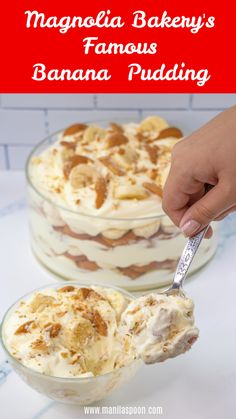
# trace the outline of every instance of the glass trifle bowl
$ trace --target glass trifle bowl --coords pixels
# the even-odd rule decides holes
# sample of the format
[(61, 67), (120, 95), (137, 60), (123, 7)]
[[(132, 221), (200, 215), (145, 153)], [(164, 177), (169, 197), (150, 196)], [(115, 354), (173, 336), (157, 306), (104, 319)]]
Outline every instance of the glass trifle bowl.
[[(33, 252), (42, 265), (62, 279), (80, 281), (97, 284), (101, 282), (134, 291), (151, 289), (166, 285), (171, 281), (186, 239), (180, 231), (164, 213), (161, 206), (162, 196), (162, 189), (169, 171), (171, 151), (176, 142), (181, 140), (183, 134), (178, 128), (169, 126), (167, 122), (158, 116), (152, 116), (138, 123), (126, 123), (102, 121), (86, 124), (75, 124), (64, 130), (50, 136), (35, 147), (28, 159), (27, 172), (31, 244)], [(213, 226), (215, 233), (212, 238), (203, 242), (189, 272), (194, 272), (208, 262), (215, 253), (217, 242), (216, 226)]]

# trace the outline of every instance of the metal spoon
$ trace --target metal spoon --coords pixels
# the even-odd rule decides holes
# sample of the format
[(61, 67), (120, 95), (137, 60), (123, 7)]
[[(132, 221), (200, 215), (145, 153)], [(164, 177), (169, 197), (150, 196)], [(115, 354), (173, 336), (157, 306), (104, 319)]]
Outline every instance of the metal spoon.
[[(185, 246), (176, 269), (172, 285), (166, 290), (162, 293), (169, 295), (178, 292), (184, 294), (183, 288), (183, 284), (186, 277), (191, 264), (198, 249), (202, 240), (204, 237), (209, 227), (209, 223), (205, 228), (198, 233), (192, 237), (188, 239), (186, 246)], [(213, 185), (207, 184), (205, 186), (205, 194), (211, 189), (213, 188)]]
[(186, 246), (185, 246), (179, 261), (174, 277), (172, 285), (166, 290), (162, 293), (169, 295), (178, 292), (184, 294), (183, 289), (183, 284), (186, 277), (191, 264), (197, 251), (204, 236), (209, 227), (208, 224), (205, 228), (194, 236), (188, 239)]

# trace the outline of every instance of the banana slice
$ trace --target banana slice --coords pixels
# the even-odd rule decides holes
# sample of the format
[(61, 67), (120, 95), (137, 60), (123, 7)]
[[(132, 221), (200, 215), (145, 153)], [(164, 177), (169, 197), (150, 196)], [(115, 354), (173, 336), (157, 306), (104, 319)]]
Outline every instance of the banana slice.
[(163, 189), (167, 179), (169, 172), (170, 168), (170, 164), (168, 165), (164, 168), (162, 170), (160, 174), (159, 175), (159, 181), (161, 185), (162, 189)]
[(71, 171), (69, 178), (71, 185), (73, 188), (77, 189), (88, 186), (95, 183), (99, 177), (99, 173), (91, 166), (87, 164), (81, 164), (79, 165), (74, 167)]
[(120, 185), (115, 189), (114, 193), (114, 197), (121, 200), (134, 199), (140, 200), (145, 199), (148, 195), (146, 191), (141, 186), (135, 185)]
[(164, 233), (171, 234), (180, 232), (180, 231), (173, 223), (169, 218), (170, 217), (164, 216), (166, 217), (162, 217), (161, 224), (162, 229)]
[[(63, 169), (65, 161), (66, 161), (72, 157), (74, 156), (74, 151), (71, 149), (63, 147), (59, 148), (57, 154), (53, 155), (52, 153), (52, 159), (54, 159), (56, 165), (61, 168)], [(53, 151), (52, 152), (53, 154)]]
[(163, 119), (157, 116), (152, 116), (148, 117), (141, 122), (138, 128), (138, 130), (142, 132), (149, 131), (156, 131), (158, 132), (168, 127), (169, 126), (167, 122)]
[(154, 141), (154, 142), (157, 146), (165, 148), (168, 153), (171, 153), (172, 150), (175, 145), (181, 141), (181, 139), (173, 138), (164, 138), (166, 139), (162, 139)]
[(126, 308), (128, 304), (127, 298), (120, 294), (122, 293), (116, 291), (111, 292), (113, 293), (107, 294), (107, 297), (110, 302), (116, 313), (117, 320), (120, 320), (121, 315)]
[(102, 128), (98, 126), (92, 125), (91, 124), (84, 132), (84, 134), (83, 139), (89, 143), (93, 141), (106, 135), (106, 131)]
[(107, 239), (111, 239), (113, 240), (121, 238), (125, 234), (129, 231), (128, 230), (116, 229), (108, 229), (106, 230), (102, 233), (104, 237), (109, 238)]
[(159, 230), (161, 222), (159, 220), (141, 227), (138, 227), (133, 230), (136, 235), (137, 236), (146, 238), (150, 238), (152, 236)]
[(136, 150), (128, 145), (122, 149), (122, 153), (117, 153), (114, 155), (114, 159), (118, 165), (125, 169), (129, 169), (132, 164), (135, 163), (138, 157)]

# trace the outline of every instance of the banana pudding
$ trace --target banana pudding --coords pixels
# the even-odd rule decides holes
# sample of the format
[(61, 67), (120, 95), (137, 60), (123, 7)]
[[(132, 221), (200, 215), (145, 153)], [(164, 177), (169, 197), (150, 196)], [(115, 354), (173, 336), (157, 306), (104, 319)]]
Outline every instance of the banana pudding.
[(135, 299), (132, 295), (120, 289), (94, 286), (87, 287), (71, 281), (65, 285), (52, 285), (34, 291), (19, 300), (8, 310), (3, 319), (1, 327), (1, 340), (7, 356), (13, 367), (28, 385), (51, 398), (62, 402), (86, 405), (103, 398), (129, 380), (141, 365), (143, 361), (148, 364), (161, 361), (179, 355), (189, 349), (198, 336), (198, 330), (194, 325), (192, 301), (186, 297), (151, 294)]
[(198, 337), (198, 330), (194, 323), (193, 310), (194, 306), (192, 300), (184, 295), (177, 294), (169, 295), (151, 293), (133, 300), (116, 289), (92, 286), (89, 288), (71, 285), (49, 288), (34, 292), (26, 300), (22, 299), (4, 323), (4, 343), (13, 357), (26, 367), (43, 374), (58, 377), (88, 377), (106, 374), (129, 364), (136, 359), (140, 358), (147, 364), (161, 362), (169, 358), (175, 357), (187, 351)]
[(86, 405), (103, 398), (131, 379), (139, 368), (142, 361), (136, 357), (136, 352), (131, 343), (131, 337), (118, 334), (121, 315), (133, 297), (125, 291), (113, 288), (86, 286), (82, 284), (66, 282), (66, 285), (51, 285), (34, 291), (18, 300), (6, 313), (1, 324), (1, 341), (7, 357), (14, 369), (26, 383), (37, 391), (55, 400), (65, 403)]
[[(163, 285), (170, 281), (186, 239), (162, 211), (162, 190), (169, 171), (172, 147), (182, 138), (183, 134), (178, 128), (169, 126), (165, 120), (157, 116), (145, 118), (141, 123), (119, 124), (112, 122), (105, 126), (101, 124), (75, 124), (57, 135), (46, 140), (34, 150), (28, 161), (27, 174), (29, 186), (30, 224), (32, 249), (39, 261), (50, 270), (65, 279), (72, 280), (92, 281), (99, 285), (100, 281), (133, 290), (147, 289)], [(191, 270), (197, 269), (209, 260), (216, 250), (216, 235), (210, 240), (203, 243)]]
[(59, 377), (86, 377), (106, 374), (128, 364), (136, 358), (129, 337), (121, 340), (118, 329), (121, 314), (130, 302), (128, 298), (116, 290), (96, 287), (86, 288), (69, 285), (58, 289), (50, 288), (34, 293), (26, 300), (21, 300), (19, 305), (15, 311), (9, 318), (5, 325), (4, 332), (6, 345), (11, 354), (26, 367), (47, 375)]
[(121, 327), (125, 336), (129, 335), (132, 336), (132, 343), (137, 353), (137, 356), (141, 357), (144, 362), (148, 364), (165, 361), (166, 359), (175, 357), (189, 350), (198, 337), (199, 332), (197, 327), (194, 324), (193, 310), (194, 306), (192, 300), (183, 295), (177, 294), (168, 295), (162, 294), (149, 294), (131, 302), (121, 316)]

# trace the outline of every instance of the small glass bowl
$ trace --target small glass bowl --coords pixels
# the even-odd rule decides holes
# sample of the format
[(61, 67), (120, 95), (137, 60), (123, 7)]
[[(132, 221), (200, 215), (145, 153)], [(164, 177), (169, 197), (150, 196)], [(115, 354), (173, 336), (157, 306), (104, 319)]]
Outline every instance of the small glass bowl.
[[(171, 282), (186, 240), (182, 233), (159, 208), (156, 216), (139, 216), (134, 213), (130, 218), (113, 218), (88, 215), (57, 204), (52, 198), (48, 198), (32, 181), (30, 171), (32, 158), (37, 157), (56, 142), (60, 131), (49, 136), (36, 146), (30, 154), (26, 167), (26, 174), (28, 186), (28, 202), (31, 246), (36, 259), (46, 268), (58, 278), (71, 281), (81, 281), (98, 285), (100, 282), (121, 287), (132, 292), (153, 289), (165, 286)], [(207, 263), (213, 256), (216, 250), (218, 242), (217, 226), (213, 222), (214, 234), (211, 239), (203, 241), (191, 267), (189, 273), (195, 272)], [(108, 121), (93, 121), (103, 127), (108, 127)], [(114, 122), (120, 123), (125, 122), (118, 120)]]
[[(25, 366), (12, 356), (5, 343), (4, 333), (4, 326), (7, 320), (18, 305), (21, 300), (31, 296), (35, 292), (48, 288), (61, 288), (62, 284), (51, 284), (34, 290), (18, 299), (6, 312), (2, 321), (0, 335), (2, 345), (8, 359), (13, 368), (17, 373), (30, 387), (54, 400), (65, 403), (83, 405), (87, 405), (104, 398), (131, 379), (142, 364), (141, 360), (137, 359), (125, 366), (106, 374), (92, 377), (65, 378), (52, 376), (43, 374)], [(123, 290), (116, 287), (108, 287), (115, 289), (131, 299), (136, 297)], [(82, 287), (87, 286), (87, 284), (72, 282), (71, 285)], [(100, 286), (108, 288), (105, 284)], [(68, 281), (64, 284), (68, 285)]]

